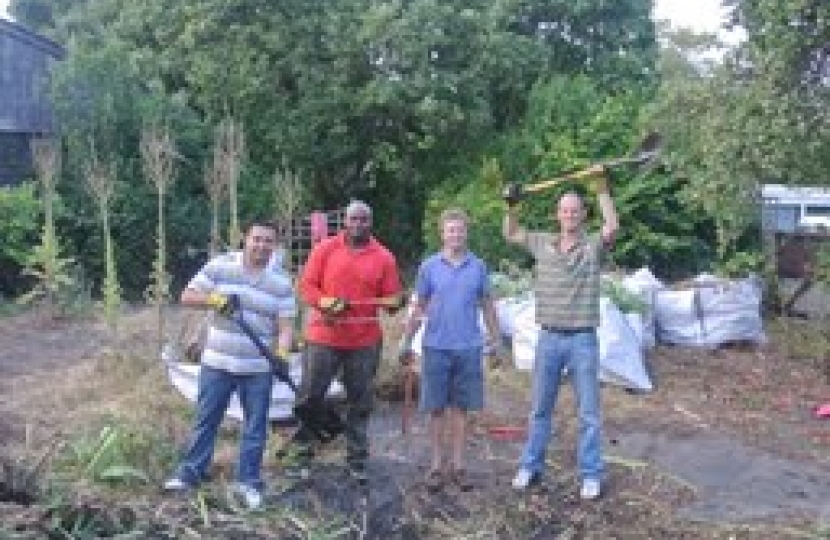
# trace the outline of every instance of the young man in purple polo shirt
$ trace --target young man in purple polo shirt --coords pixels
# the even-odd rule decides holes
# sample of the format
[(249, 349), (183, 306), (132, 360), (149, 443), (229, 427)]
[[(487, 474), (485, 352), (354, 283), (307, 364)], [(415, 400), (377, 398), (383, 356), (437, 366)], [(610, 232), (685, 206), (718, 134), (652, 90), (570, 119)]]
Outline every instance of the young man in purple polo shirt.
[[(486, 264), (467, 248), (468, 217), (461, 209), (447, 209), (441, 216), (442, 250), (423, 261), (419, 269), (416, 286), (416, 300), (404, 327), (399, 358), (405, 364), (411, 361), (410, 349), (413, 338), (425, 317), (421, 377), (420, 409), (430, 414), (429, 430), (431, 449), (431, 464), (426, 478), (428, 489), (437, 490), (447, 481), (465, 492), (472, 488), (464, 469), (464, 453), (467, 412), (482, 409), (484, 400), (483, 353), (485, 342), (479, 324), (479, 309), (482, 308), (489, 335), (488, 346), (497, 347), (500, 339), (494, 303), (490, 294), (490, 283)], [(445, 448), (448, 439), (449, 449)]]

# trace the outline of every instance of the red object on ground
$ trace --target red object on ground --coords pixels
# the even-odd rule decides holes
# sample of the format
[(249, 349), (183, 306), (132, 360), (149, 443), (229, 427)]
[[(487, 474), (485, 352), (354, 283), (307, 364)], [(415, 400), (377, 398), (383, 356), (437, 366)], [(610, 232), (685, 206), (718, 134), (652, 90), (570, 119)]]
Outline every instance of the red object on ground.
[(527, 432), (527, 428), (524, 426), (492, 426), (487, 430), (490, 437), (495, 440), (507, 442), (515, 442), (522, 441), (526, 438)]
[(310, 232), (312, 244), (316, 244), (321, 240), (328, 237), (328, 224), (327, 215), (323, 212), (315, 211), (310, 214)]
[(830, 418), (830, 403), (827, 403), (816, 407), (814, 414), (818, 418)]

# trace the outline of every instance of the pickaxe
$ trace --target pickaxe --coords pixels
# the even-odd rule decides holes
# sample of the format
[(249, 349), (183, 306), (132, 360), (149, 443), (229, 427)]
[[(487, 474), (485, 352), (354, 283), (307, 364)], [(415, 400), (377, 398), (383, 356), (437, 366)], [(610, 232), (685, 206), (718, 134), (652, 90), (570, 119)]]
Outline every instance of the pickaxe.
[(503, 198), (510, 204), (516, 204), (528, 193), (540, 192), (558, 185), (564, 182), (592, 178), (604, 175), (609, 170), (625, 166), (644, 167), (653, 162), (660, 152), (661, 138), (657, 132), (652, 132), (646, 137), (631, 155), (607, 160), (595, 163), (587, 167), (567, 172), (555, 178), (526, 185), (514, 183), (508, 185), (503, 192)]

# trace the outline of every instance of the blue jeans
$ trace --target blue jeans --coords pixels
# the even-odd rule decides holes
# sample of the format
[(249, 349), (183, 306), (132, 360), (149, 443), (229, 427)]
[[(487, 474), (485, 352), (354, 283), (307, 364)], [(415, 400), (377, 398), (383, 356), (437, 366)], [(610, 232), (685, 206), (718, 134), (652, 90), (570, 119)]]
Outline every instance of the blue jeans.
[(533, 377), (532, 408), (529, 420), (529, 434), (521, 459), (520, 467), (532, 473), (541, 473), (544, 468), (546, 448), (553, 430), (552, 416), (559, 389), (563, 368), (568, 368), (574, 387), (579, 422), (577, 453), (579, 471), (582, 478), (601, 479), (604, 467), (601, 455), (601, 425), (600, 394), (598, 374), (598, 345), (596, 332), (592, 329), (578, 332), (552, 332), (541, 329), (535, 353)]
[(484, 393), (482, 347), (454, 350), (449, 350), (423, 347), (420, 393), (420, 409), (425, 412), (438, 411), (450, 407), (465, 411), (482, 410), (484, 401)]
[(188, 484), (196, 485), (206, 477), (207, 470), (212, 461), (216, 436), (232, 395), (236, 390), (243, 412), (244, 418), (237, 469), (237, 480), (260, 491), (263, 487), (260, 472), (267, 437), (268, 417), (273, 377), (271, 373), (236, 374), (202, 365), (200, 370), (195, 424), (191, 441), (175, 475)]

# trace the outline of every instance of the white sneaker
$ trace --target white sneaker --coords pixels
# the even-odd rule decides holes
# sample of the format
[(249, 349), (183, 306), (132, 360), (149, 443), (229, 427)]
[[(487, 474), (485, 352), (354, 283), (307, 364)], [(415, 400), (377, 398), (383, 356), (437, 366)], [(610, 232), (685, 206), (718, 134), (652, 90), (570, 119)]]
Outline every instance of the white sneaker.
[(181, 479), (177, 477), (172, 477), (165, 482), (163, 486), (164, 491), (171, 492), (180, 492), (188, 490), (193, 487), (189, 484), (188, 484)]
[(512, 482), (513, 488), (517, 490), (524, 490), (534, 484), (539, 482), (540, 475), (538, 474), (522, 468), (517, 473)]
[(601, 485), (599, 480), (597, 479), (588, 478), (588, 479), (583, 480), (580, 493), (580, 498), (583, 500), (593, 500), (597, 499), (600, 495), (601, 489)]
[(254, 510), (259, 509), (262, 505), (262, 494), (256, 489), (247, 485), (240, 485), (239, 492), (248, 510)]

